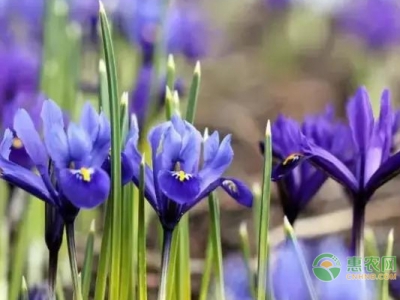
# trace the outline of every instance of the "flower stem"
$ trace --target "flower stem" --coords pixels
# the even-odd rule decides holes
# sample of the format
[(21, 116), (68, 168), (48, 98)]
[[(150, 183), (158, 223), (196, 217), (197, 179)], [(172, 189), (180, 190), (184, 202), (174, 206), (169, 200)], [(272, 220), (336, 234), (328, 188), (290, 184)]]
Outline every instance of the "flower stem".
[(55, 288), (57, 275), (58, 257), (58, 251), (49, 251), (49, 265), (48, 269), (49, 275), (48, 274), (49, 295), (51, 300), (57, 299), (55, 297)]
[(164, 235), (162, 252), (161, 273), (161, 280), (159, 292), (158, 296), (158, 300), (166, 300), (167, 298), (167, 279), (169, 263), (171, 246), (172, 239), (172, 235), (173, 231), (166, 229), (164, 229)]
[(76, 300), (82, 300), (82, 296), (78, 275), (78, 270), (76, 258), (75, 243), (74, 227), (74, 223), (67, 223), (66, 226), (66, 232), (68, 249), (70, 265), (72, 278), (75, 297)]
[(353, 208), (353, 224), (352, 228), (351, 249), (355, 256), (359, 256), (364, 257), (364, 232), (365, 210), (365, 204), (361, 203), (360, 205), (356, 203)]

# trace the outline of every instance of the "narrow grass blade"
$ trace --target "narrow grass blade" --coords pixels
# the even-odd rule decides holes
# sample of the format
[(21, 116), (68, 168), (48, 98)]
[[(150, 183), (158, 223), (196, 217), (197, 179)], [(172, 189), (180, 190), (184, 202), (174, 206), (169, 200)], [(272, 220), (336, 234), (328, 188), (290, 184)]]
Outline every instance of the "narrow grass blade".
[(24, 276), (22, 276), (21, 288), (20, 295), (20, 299), (23, 300), (29, 300), (28, 297), (28, 288), (26, 280)]
[(169, 300), (173, 300), (177, 299), (177, 292), (180, 288), (180, 284), (182, 284), (174, 277), (177, 277), (176, 274), (179, 268), (177, 263), (179, 248), (179, 237), (180, 237), (179, 233), (180, 229), (178, 225), (173, 234), (171, 249), (170, 259), (168, 271), (167, 284), (167, 299)]
[(215, 266), (216, 287), (217, 299), (221, 300), (225, 300), (224, 278), (223, 269), (223, 262), (221, 240), (220, 215), (219, 212), (219, 202), (217, 197), (212, 192), (208, 198), (209, 209), (210, 211), (210, 227), (212, 238), (213, 250), (213, 254)]
[(138, 270), (139, 276), (138, 280), (139, 294), (138, 300), (147, 300), (147, 289), (146, 252), (146, 237), (145, 214), (145, 198), (144, 194), (145, 186), (145, 157), (143, 154), (142, 159), (140, 166), (140, 173), (139, 196), (139, 213), (138, 236)]
[(197, 107), (198, 98), (200, 86), (201, 78), (201, 69), (200, 62), (197, 62), (195, 67), (190, 89), (186, 114), (186, 120), (191, 123), (193, 123), (194, 122), (195, 114)]
[(203, 274), (201, 282), (199, 297), (199, 300), (207, 300), (208, 296), (210, 282), (212, 271), (214, 258), (213, 255), (214, 254), (213, 249), (212, 235), (210, 233), (208, 239), (207, 244), (206, 255), (204, 267)]
[(130, 124), (129, 105), (129, 97), (127, 92), (122, 93), (121, 102), (121, 146), (123, 149), (128, 133)]
[(10, 189), (5, 181), (0, 181), (0, 290), (5, 292), (3, 297), (7, 298), (8, 284), (8, 273), (9, 251), (9, 224), (7, 219), (5, 209), (6, 211), (7, 204), (9, 199)]
[(30, 219), (34, 217), (30, 211), (30, 207), (31, 201), (36, 201), (32, 197), (28, 197), (24, 192), (24, 195), (27, 199), (26, 205), (22, 216), (19, 224), (17, 241), (14, 249), (12, 257), (11, 274), (8, 299), (13, 300), (17, 300), (20, 292), (21, 286), (21, 279), (23, 275), (23, 272), (26, 261), (26, 257), (27, 249), (29, 242), (29, 229)]
[[(387, 245), (385, 255), (385, 257), (392, 258), (390, 257), (394, 258), (394, 265), (396, 265), (396, 257), (393, 256), (393, 255), (394, 234), (393, 229), (391, 229), (388, 235), (387, 241)], [(384, 279), (380, 281), (381, 288), (380, 286), (380, 295), (379, 299), (384, 300), (388, 300), (390, 299), (389, 292), (389, 280), (391, 279)], [(384, 271), (384, 276), (388, 276), (389, 277), (391, 273), (389, 269), (390, 268), (386, 268), (385, 261), (381, 261), (382, 269), (386, 271)], [(383, 260), (383, 256), (381, 259)]]
[(191, 298), (191, 281), (189, 243), (189, 215), (187, 214), (182, 217), (182, 218), (178, 226), (179, 228), (178, 235), (179, 233), (178, 245), (179, 243), (178, 256), (178, 260), (176, 276), (176, 287), (175, 291), (177, 294), (177, 299), (185, 300)]
[(69, 258), (72, 278), (73, 283), (74, 299), (77, 300), (83, 300), (82, 295), (81, 287), (77, 263), (76, 253), (75, 234), (74, 223), (67, 223), (65, 226), (67, 242)]
[(62, 276), (58, 276), (58, 278), (56, 286), (56, 290), (57, 300), (65, 300), (65, 296), (63, 288), (62, 278), (59, 278)]
[(166, 87), (165, 99), (166, 103), (166, 116), (167, 120), (170, 120), (173, 115), (174, 111), (174, 106), (173, 95), (169, 87), (167, 85)]
[(256, 183), (252, 185), (252, 191), (254, 199), (253, 200), (253, 205), (252, 209), (253, 217), (254, 235), (256, 238), (256, 245), (260, 244), (259, 243), (258, 239), (259, 239), (260, 218), (259, 217), (260, 213), (261, 199), (261, 188), (260, 184)]
[(253, 271), (251, 267), (251, 258), (250, 243), (249, 236), (247, 228), (247, 224), (244, 222), (242, 222), (239, 228), (239, 232), (241, 245), (242, 252), (244, 260), (247, 270), (249, 286), (250, 286), (250, 292), (254, 299), (256, 294), (255, 289)]
[(284, 219), (284, 228), (287, 238), (289, 238), (292, 243), (293, 243), (298, 259), (300, 263), (303, 275), (304, 276), (311, 300), (318, 300), (317, 294), (314, 288), (310, 273), (309, 273), (308, 269), (303, 253), (296, 237), (293, 229), (286, 217)]
[(99, 81), (100, 85), (99, 92), (99, 101), (100, 111), (104, 112), (107, 117), (110, 118), (110, 110), (109, 95), (107, 79), (107, 74), (106, 67), (105, 63), (103, 59), (99, 59)]
[(257, 272), (257, 300), (263, 300), (267, 298), (267, 291), (266, 289), (268, 269), (268, 249), (270, 206), (271, 175), (272, 163), (271, 133), (270, 122), (268, 119), (265, 135), (265, 150), (264, 159), (263, 176), (262, 195), (260, 204), (259, 223), (258, 251)]
[(121, 262), (120, 291), (120, 300), (129, 300), (129, 294), (132, 290), (132, 275), (135, 271), (132, 267), (133, 261), (133, 257), (138, 252), (133, 252), (133, 236), (138, 233), (134, 231), (133, 225), (134, 221), (133, 214), (133, 184), (126, 184), (123, 189), (122, 218), (121, 222), (122, 230), (122, 242), (121, 246), (122, 252)]
[(95, 220), (92, 220), (90, 227), (90, 230), (87, 238), (84, 261), (81, 278), (82, 277), (81, 287), (82, 285), (82, 295), (83, 299), (89, 299), (89, 294), (92, 276), (93, 258), (94, 241), (95, 233)]
[(138, 275), (136, 271), (138, 270), (138, 243), (139, 221), (139, 192), (136, 187), (132, 187), (133, 189), (133, 197), (131, 205), (132, 205), (132, 211), (131, 209), (133, 221), (132, 242), (132, 251), (133, 255), (132, 262), (132, 270), (133, 270), (131, 279), (132, 291), (133, 298), (137, 300), (136, 291), (137, 291), (136, 286), (137, 288)]
[(176, 72), (174, 59), (173, 55), (169, 54), (167, 62), (167, 85), (170, 89), (171, 91), (174, 90), (175, 82), (175, 74)]
[(121, 193), (121, 143), (120, 120), (120, 112), (118, 88), (117, 75), (114, 53), (110, 29), (105, 10), (101, 1), (100, 4), (100, 21), (107, 77), (107, 83), (109, 95), (111, 130), (111, 138), (112, 142), (111, 153), (111, 171), (112, 175), (111, 194), (111, 200), (113, 204), (112, 229), (111, 239), (112, 243), (111, 250), (111, 260), (110, 275), (109, 294), (110, 299), (118, 299), (120, 294), (119, 287), (119, 281), (121, 261)]
[[(380, 255), (377, 243), (373, 230), (370, 228), (365, 228), (364, 234), (365, 252), (366, 256), (373, 256), (380, 257)], [(375, 268), (373, 271), (377, 277), (380, 273), (379, 270), (375, 270)]]

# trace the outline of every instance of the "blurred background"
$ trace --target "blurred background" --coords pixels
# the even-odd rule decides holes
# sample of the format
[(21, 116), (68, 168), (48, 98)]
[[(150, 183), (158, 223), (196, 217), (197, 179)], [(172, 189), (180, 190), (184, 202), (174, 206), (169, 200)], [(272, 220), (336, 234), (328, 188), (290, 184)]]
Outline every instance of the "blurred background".
[[(280, 112), (301, 121), (304, 116), (322, 111), (327, 103), (333, 103), (339, 118), (344, 117), (345, 103), (359, 85), (366, 85), (375, 104), (379, 102), (379, 98), (383, 88), (390, 88), (394, 106), (399, 104), (400, 62), (400, 3), (395, 0), (219, 0), (173, 0), (166, 11), (162, 0), (104, 0), (105, 7), (112, 24), (120, 85), (120, 90), (129, 92), (131, 111), (138, 114), (140, 125), (146, 128), (161, 116), (148, 113), (152, 96), (162, 99), (167, 54), (174, 54), (178, 77), (177, 84), (184, 105), (195, 63), (200, 60), (202, 77), (198, 109), (195, 122), (199, 130), (219, 130), (222, 135), (232, 133), (235, 158), (229, 174), (241, 178), (256, 189), (262, 178), (262, 159), (258, 144), (262, 138), (267, 120), (274, 120)], [(10, 125), (10, 117), (17, 107), (26, 107), (34, 111), (36, 100), (44, 95), (60, 102), (73, 119), (85, 100), (97, 101), (100, 39), (98, 33), (98, 2), (90, 0), (0, 0), (0, 116), (3, 129)], [(337, 233), (346, 236), (351, 225), (351, 210), (346, 197), (338, 185), (329, 180), (296, 223), (296, 231), (299, 237), (313, 238)], [(367, 222), (375, 231), (379, 243), (383, 248), (389, 228), (395, 227), (395, 251), (398, 256), (400, 204), (398, 182), (393, 180), (379, 191), (367, 209)], [(238, 229), (241, 223), (246, 221), (251, 229), (252, 214), (221, 194), (222, 235), (224, 255), (236, 253), (240, 249)], [(203, 201), (191, 214), (191, 249), (194, 295), (198, 291), (207, 241), (205, 232), (208, 228), (207, 205)], [(27, 256), (25, 267), (29, 269), (46, 262), (46, 253), (42, 235), (43, 214), (39, 203), (34, 206), (35, 211), (31, 220), (29, 239), (24, 250)], [(159, 247), (156, 224), (149, 213), (149, 261), (150, 267), (149, 286), (156, 291), (158, 285)], [(82, 263), (86, 235), (92, 219), (97, 218), (97, 233), (101, 234), (100, 211), (81, 212), (78, 222), (78, 246)], [(8, 227), (12, 230), (19, 227), (24, 216), (24, 201), (13, 194), (13, 200), (2, 210)], [(284, 238), (281, 226), (283, 217), (277, 196), (274, 192), (272, 203), (272, 244), (276, 245)], [(65, 275), (60, 277), (67, 286), (69, 280), (68, 259), (64, 252)], [(153, 79), (160, 87), (159, 95), (148, 92)], [(33, 272), (27, 279), (31, 283), (40, 282), (43, 277)], [(254, 232), (249, 229), (251, 242), (255, 243)], [(157, 29), (163, 33), (161, 39), (157, 34)], [(154, 46), (159, 39), (161, 47)]]

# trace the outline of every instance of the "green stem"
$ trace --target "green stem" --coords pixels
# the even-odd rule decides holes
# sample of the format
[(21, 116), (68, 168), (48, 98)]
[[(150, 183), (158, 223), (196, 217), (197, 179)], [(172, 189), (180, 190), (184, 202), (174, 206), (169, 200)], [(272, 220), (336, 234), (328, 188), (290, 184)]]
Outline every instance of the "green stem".
[(78, 276), (78, 270), (76, 258), (75, 244), (74, 223), (67, 223), (66, 226), (66, 230), (67, 242), (69, 257), (71, 272), (72, 278), (75, 297), (76, 300), (83, 300)]
[(172, 236), (173, 231), (165, 229), (164, 230), (164, 236), (162, 253), (161, 272), (161, 280), (159, 292), (158, 296), (158, 300), (166, 300), (167, 298), (167, 277), (168, 273), (171, 248)]

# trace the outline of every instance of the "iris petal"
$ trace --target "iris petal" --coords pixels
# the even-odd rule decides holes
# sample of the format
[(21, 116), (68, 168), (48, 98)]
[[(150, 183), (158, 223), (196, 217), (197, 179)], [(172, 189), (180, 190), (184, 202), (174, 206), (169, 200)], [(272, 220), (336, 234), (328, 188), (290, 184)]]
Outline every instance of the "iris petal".
[(187, 127), (187, 131), (183, 138), (182, 143), (182, 147), (179, 155), (181, 162), (181, 169), (187, 172), (192, 173), (197, 172), (199, 161), (201, 148), (201, 144), (202, 138), (200, 134), (193, 126), (191, 125)]
[(90, 137), (92, 142), (96, 139), (98, 134), (99, 128), (99, 124), (98, 115), (96, 111), (93, 107), (89, 102), (86, 102), (83, 107), (82, 110), (81, 116), (80, 123), (83, 129), (88, 133)]
[(48, 158), (45, 148), (35, 127), (28, 113), (25, 110), (21, 109), (17, 111), (14, 120), (14, 129), (17, 135), (21, 140), (24, 146), (26, 151), (36, 166), (41, 167), (46, 167)]
[(63, 195), (77, 208), (91, 209), (103, 203), (108, 197), (110, 190), (110, 179), (106, 172), (98, 167), (93, 169), (85, 169), (90, 172), (89, 177), (85, 179), (84, 174), (78, 170), (64, 169), (60, 170), (58, 175), (59, 179), (58, 182)]
[(207, 165), (199, 172), (199, 177), (201, 178), (202, 184), (201, 190), (205, 188), (220, 177), (224, 173), (231, 163), (233, 158), (233, 151), (231, 145), (231, 135), (227, 135), (222, 141), (218, 150), (213, 160)]
[(399, 174), (400, 174), (400, 151), (385, 161), (379, 168), (371, 177), (366, 186), (366, 188), (368, 195), (372, 195), (377, 189), (390, 180)]
[(169, 127), (165, 132), (163, 142), (162, 149), (159, 149), (162, 160), (162, 165), (163, 169), (172, 170), (175, 168), (175, 163), (179, 160), (180, 156), (179, 155), (181, 150), (182, 144), (182, 139), (178, 132), (173, 127)]
[(224, 190), (227, 193), (240, 204), (243, 205), (247, 207), (252, 207), (253, 199), (253, 195), (252, 193), (246, 185), (246, 184), (239, 180), (234, 178), (222, 178), (221, 181), (221, 186)]
[(367, 149), (370, 136), (372, 132), (374, 119), (371, 105), (368, 94), (365, 88), (363, 87), (357, 90), (356, 94), (353, 99), (351, 99), (347, 105), (347, 114), (350, 126), (353, 134), (353, 138), (356, 143), (356, 145), (363, 155), (364, 151)]
[(216, 155), (218, 151), (219, 147), (219, 133), (215, 130), (210, 136), (205, 139), (204, 144), (204, 150), (203, 154), (204, 160), (204, 166), (206, 167), (213, 159)]
[(100, 166), (104, 161), (107, 157), (111, 144), (111, 130), (110, 123), (102, 111), (99, 116), (98, 130), (98, 134), (93, 142), (93, 146), (91, 156), (91, 166)]
[(199, 179), (195, 176), (190, 175), (186, 174), (188, 176), (184, 178), (179, 178), (179, 172), (164, 171), (164, 170), (159, 173), (158, 179), (160, 186), (161, 191), (171, 200), (176, 202), (180, 204), (187, 204), (193, 201), (200, 192), (200, 183)]
[[(129, 159), (125, 153), (121, 153), (121, 175), (122, 185), (124, 185), (131, 181), (133, 176), (133, 166), (130, 159)], [(102, 169), (106, 171), (109, 175), (111, 178), (111, 161), (109, 156), (104, 162), (102, 165)]]
[[(136, 147), (135, 137), (132, 137), (127, 143), (124, 150), (124, 154), (131, 163), (132, 169), (132, 180), (136, 186), (139, 186), (140, 169), (140, 165), (142, 158)], [(154, 208), (157, 209), (157, 199), (155, 194), (154, 185), (153, 172), (146, 163), (145, 170), (145, 197)]]
[(67, 132), (69, 148), (69, 152), (71, 157), (70, 159), (75, 162), (85, 162), (89, 159), (89, 155), (92, 149), (92, 144), (90, 141), (90, 139), (85, 130), (84, 130), (74, 123), (70, 123)]

